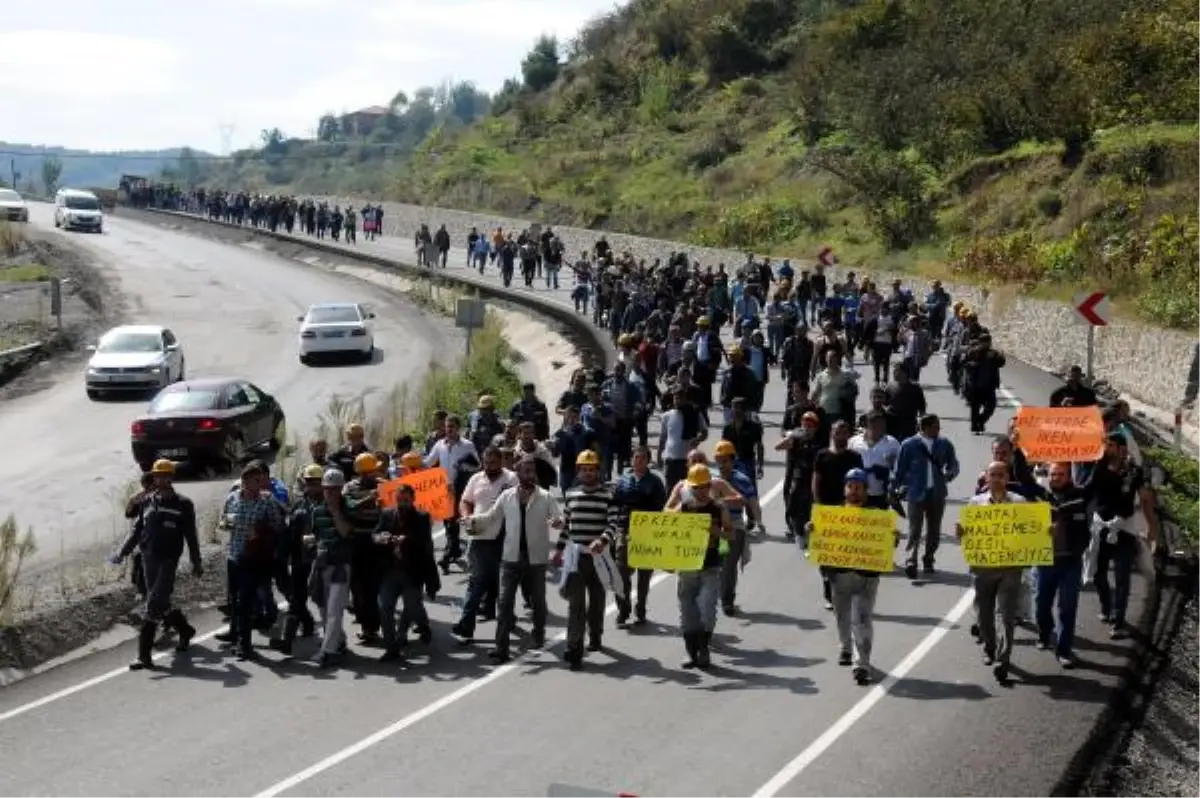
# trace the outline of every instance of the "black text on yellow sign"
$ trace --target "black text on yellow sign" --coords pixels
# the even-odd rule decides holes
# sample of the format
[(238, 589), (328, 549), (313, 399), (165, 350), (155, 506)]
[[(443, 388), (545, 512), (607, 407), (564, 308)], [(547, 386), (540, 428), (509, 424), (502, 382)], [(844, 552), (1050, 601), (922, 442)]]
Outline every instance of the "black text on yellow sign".
[(696, 571), (701, 569), (708, 546), (713, 519), (707, 514), (671, 512), (653, 512), (635, 511), (630, 517), (628, 551), (628, 563), (631, 568), (676, 571)]
[(815, 565), (888, 573), (894, 569), (893, 554), (895, 543), (895, 521), (892, 511), (853, 507), (816, 505), (813, 509), (812, 523), (813, 528), (808, 545), (808, 557)]
[(1025, 567), (1054, 564), (1054, 556), (1051, 535), (1051, 507), (1045, 503), (1005, 503), (963, 507), (959, 522), (963, 530), (961, 547), (968, 566), (981, 568), (1010, 567)]

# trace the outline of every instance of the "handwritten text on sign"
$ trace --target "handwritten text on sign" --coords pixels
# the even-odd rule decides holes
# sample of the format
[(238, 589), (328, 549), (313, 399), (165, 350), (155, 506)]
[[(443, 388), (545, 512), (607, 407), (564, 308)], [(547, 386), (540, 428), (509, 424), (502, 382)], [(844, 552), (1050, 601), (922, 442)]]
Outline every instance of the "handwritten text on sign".
[(814, 505), (812, 520), (813, 527), (808, 546), (808, 557), (815, 565), (890, 573), (894, 569), (893, 554), (895, 543), (895, 521), (892, 511), (853, 507)]
[(963, 527), (961, 546), (967, 565), (974, 567), (1025, 567), (1039, 565), (1052, 565), (1054, 561), (1053, 545), (1051, 537), (1051, 511), (1048, 503), (1017, 503), (971, 506), (964, 507), (958, 523)]
[(378, 488), (380, 506), (386, 508), (396, 507), (396, 492), (401, 485), (410, 485), (414, 492), (414, 504), (420, 510), (429, 514), (432, 521), (443, 521), (454, 516), (454, 499), (449, 487), (446, 471), (441, 468), (429, 468), (406, 474), (395, 479), (380, 483)]
[(697, 571), (701, 569), (709, 542), (713, 518), (707, 514), (672, 512), (654, 512), (634, 511), (630, 517), (628, 551), (628, 560), (630, 568), (676, 571)]
[(1096, 407), (1074, 407), (1060, 408), (1038, 407), (1023, 407), (1017, 412), (1016, 423), (1018, 444), (1031, 462), (1090, 462), (1100, 459), (1104, 451), (1105, 431), (1100, 409)]

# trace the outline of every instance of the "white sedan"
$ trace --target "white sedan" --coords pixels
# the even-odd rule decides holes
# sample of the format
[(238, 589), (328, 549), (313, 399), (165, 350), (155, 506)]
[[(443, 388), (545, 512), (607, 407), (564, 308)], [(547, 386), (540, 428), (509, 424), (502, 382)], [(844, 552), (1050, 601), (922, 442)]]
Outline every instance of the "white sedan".
[(85, 375), (85, 387), (89, 398), (96, 399), (103, 393), (157, 391), (175, 382), (185, 379), (186, 363), (181, 345), (170, 329), (157, 325), (127, 325), (111, 329), (101, 337), (96, 345), (87, 347), (91, 353)]
[(373, 358), (375, 345), (373, 320), (376, 315), (357, 303), (325, 303), (311, 306), (305, 314), (296, 318), (301, 324), (299, 335), (299, 361), (304, 364), (310, 363), (314, 356), (340, 354), (353, 354), (368, 362)]
[(0, 188), (0, 219), (18, 222), (29, 222), (29, 217), (28, 207), (19, 193), (10, 189)]

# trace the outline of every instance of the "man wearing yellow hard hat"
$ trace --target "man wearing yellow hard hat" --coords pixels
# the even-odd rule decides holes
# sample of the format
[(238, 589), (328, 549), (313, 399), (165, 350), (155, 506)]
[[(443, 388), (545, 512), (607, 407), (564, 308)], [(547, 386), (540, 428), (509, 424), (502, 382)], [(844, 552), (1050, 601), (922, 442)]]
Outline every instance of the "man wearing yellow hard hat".
[(178, 563), (186, 544), (194, 573), (198, 577), (202, 572), (202, 567), (194, 504), (190, 499), (177, 493), (173, 485), (175, 463), (160, 458), (154, 462), (150, 470), (153, 481), (152, 491), (143, 503), (129, 535), (120, 550), (109, 561), (118, 564), (136, 548), (141, 551), (147, 591), (145, 615), (139, 631), (137, 659), (129, 665), (131, 670), (153, 669), (152, 650), (159, 622), (174, 628), (178, 635), (177, 651), (186, 651), (196, 630), (189, 624), (180, 609), (171, 607)]
[(355, 457), (353, 467), (356, 477), (345, 484), (344, 493), (350, 521), (354, 529), (351, 575), (351, 598), (356, 622), (360, 627), (359, 640), (368, 645), (378, 642), (381, 623), (378, 602), (379, 588), (383, 577), (381, 564), (386, 559), (372, 539), (382, 511), (378, 494), (381, 464), (375, 454), (366, 450)]
[(282, 634), (278, 637), (272, 637), (269, 643), (270, 648), (288, 655), (292, 653), (293, 642), (298, 632), (304, 637), (311, 637), (315, 631), (315, 620), (308, 606), (308, 581), (313, 567), (315, 540), (313, 536), (313, 510), (323, 499), (322, 479), (326, 468), (315, 462), (304, 467), (298, 476), (299, 491), (295, 495), (296, 499), (288, 514), (283, 548), (286, 556), (283, 579), (277, 579), (285, 588), (289, 606), (283, 623)]
[(747, 526), (761, 526), (762, 514), (755, 482), (735, 467), (736, 447), (729, 440), (720, 440), (716, 446), (714, 454), (720, 477), (742, 497), (743, 505), (728, 509), (733, 527), (733, 535), (730, 539), (728, 556), (723, 559), (721, 573), (721, 605), (726, 616), (737, 615), (736, 591), (740, 566), (749, 561), (749, 552), (747, 548)]
[(576, 456), (576, 484), (566, 492), (563, 505), (564, 524), (557, 542), (554, 558), (555, 565), (561, 565), (567, 545), (581, 547), (576, 571), (568, 576), (564, 588), (568, 602), (567, 643), (564, 659), (574, 671), (581, 669), (584, 652), (584, 635), (587, 631), (587, 651), (601, 651), (605, 612), (606, 592), (593, 559), (614, 543), (620, 519), (620, 509), (612, 490), (600, 480), (601, 458), (593, 449), (587, 449)]
[(677, 574), (677, 594), (680, 612), (680, 624), (688, 659), (684, 664), (685, 668), (707, 668), (711, 665), (710, 649), (711, 639), (717, 620), (717, 605), (720, 597), (722, 564), (727, 543), (735, 535), (733, 522), (725, 505), (712, 496), (713, 475), (707, 465), (697, 464), (690, 467), (686, 481), (686, 496), (674, 512), (708, 514), (712, 520), (708, 544), (701, 568), (696, 571), (682, 571)]

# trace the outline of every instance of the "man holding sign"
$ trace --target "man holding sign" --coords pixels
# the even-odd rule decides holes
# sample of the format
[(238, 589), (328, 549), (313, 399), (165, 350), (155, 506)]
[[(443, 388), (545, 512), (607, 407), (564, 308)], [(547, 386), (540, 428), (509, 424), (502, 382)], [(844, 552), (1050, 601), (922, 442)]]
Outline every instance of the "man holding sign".
[[(1023, 569), (1035, 565), (1054, 565), (1054, 551), (1050, 536), (1050, 509), (1048, 504), (1034, 504), (1018, 507), (1010, 505), (1026, 505), (1025, 498), (1008, 490), (1009, 472), (1007, 463), (991, 462), (987, 469), (988, 490), (971, 498), (954, 529), (974, 578), (976, 622), (984, 649), (984, 665), (993, 667), (994, 677), (1002, 684), (1007, 684), (1014, 633), (1020, 604)], [(996, 624), (996, 615), (1000, 614), (1000, 630)]]
[(816, 505), (812, 520), (805, 529), (810, 541), (805, 555), (821, 568), (830, 588), (840, 647), (839, 666), (853, 666), (852, 675), (858, 685), (867, 685), (871, 681), (870, 658), (873, 641), (873, 611), (877, 595), (880, 573), (890, 572), (894, 569), (893, 551), (899, 540), (891, 511), (868, 508), (869, 474), (861, 468), (852, 468), (843, 477), (843, 505)]
[(677, 575), (677, 595), (680, 611), (680, 624), (689, 659), (683, 664), (685, 668), (707, 668), (710, 664), (710, 643), (717, 619), (717, 607), (721, 586), (722, 563), (727, 551), (728, 542), (735, 537), (734, 525), (729, 512), (712, 494), (713, 477), (708, 465), (693, 465), (689, 470), (687, 478), (687, 495), (674, 512), (707, 515), (710, 519), (708, 539), (698, 568), (680, 569)]

